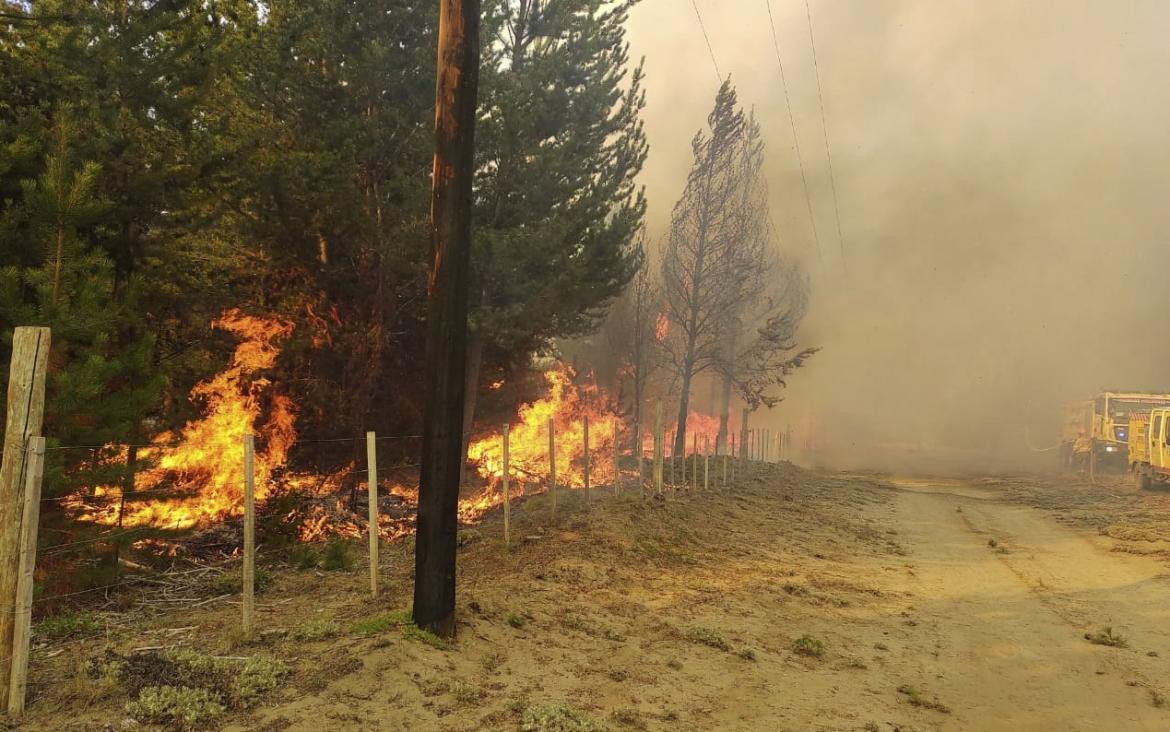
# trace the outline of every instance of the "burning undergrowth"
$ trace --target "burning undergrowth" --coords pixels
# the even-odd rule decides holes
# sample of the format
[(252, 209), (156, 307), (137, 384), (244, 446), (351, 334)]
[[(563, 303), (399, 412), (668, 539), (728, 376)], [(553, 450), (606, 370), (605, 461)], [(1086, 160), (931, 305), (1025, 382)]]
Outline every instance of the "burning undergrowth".
[[(331, 537), (356, 538), (366, 535), (367, 498), (365, 470), (355, 458), (339, 470), (323, 474), (289, 468), (290, 453), (298, 443), (295, 402), (267, 377), (294, 328), (291, 322), (277, 317), (258, 317), (229, 309), (211, 325), (239, 338), (227, 369), (195, 387), (190, 396), (202, 415), (176, 432), (165, 432), (136, 454), (152, 466), (136, 473), (131, 491), (117, 486), (99, 486), (68, 498), (62, 505), (74, 519), (131, 533), (140, 530), (134, 547), (168, 553), (233, 554), (241, 547), (243, 503), (243, 440), (246, 434), (256, 434), (255, 484), (259, 539), (268, 546), (325, 540)], [(551, 451), (559, 487), (580, 488), (585, 484), (587, 429), (589, 474), (592, 485), (609, 484), (614, 478), (616, 448), (628, 431), (612, 400), (594, 383), (580, 384), (572, 368), (560, 364), (544, 373), (546, 395), (521, 406), (510, 428), (509, 484), (514, 497), (547, 490)], [(468, 457), (481, 486), (459, 502), (459, 519), (473, 524), (502, 502), (503, 448), (502, 427), (470, 443)], [(378, 491), (379, 533), (388, 541), (413, 532), (417, 505), (417, 469), (406, 464), (394, 470), (381, 470)], [(714, 440), (718, 419), (693, 413), (687, 427)], [(127, 461), (129, 449), (113, 444), (100, 451), (97, 461)]]
[[(526, 491), (547, 489), (551, 454), (555, 465), (558, 486), (583, 488), (585, 480), (585, 433), (587, 424), (591, 483), (597, 485), (612, 481), (614, 477), (613, 460), (615, 441), (621, 439), (625, 428), (610, 400), (595, 384), (576, 385), (576, 373), (571, 367), (562, 364), (544, 373), (548, 394), (522, 406), (509, 430), (509, 468), (510, 490), (517, 495), (524, 495)], [(478, 497), (460, 502), (460, 520), (473, 521), (502, 502), (502, 481), (504, 472), (502, 428), (472, 442), (468, 451), (468, 458), (488, 485)], [(550, 441), (550, 427), (554, 439)]]

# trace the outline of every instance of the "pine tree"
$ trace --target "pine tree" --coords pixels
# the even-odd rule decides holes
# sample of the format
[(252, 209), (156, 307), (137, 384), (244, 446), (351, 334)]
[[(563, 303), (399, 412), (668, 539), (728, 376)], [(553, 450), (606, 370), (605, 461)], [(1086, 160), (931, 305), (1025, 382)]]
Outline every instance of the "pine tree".
[[(7, 267), (0, 271), (0, 331), (8, 339), (15, 325), (45, 325), (53, 330), (50, 379), (47, 391), (45, 432), (55, 444), (92, 446), (143, 441), (148, 435), (144, 420), (157, 409), (164, 381), (155, 364), (155, 343), (139, 318), (138, 281), (132, 277), (115, 293), (114, 265), (105, 253), (78, 234), (104, 217), (110, 205), (95, 192), (102, 171), (94, 161), (74, 161), (70, 147), (73, 131), (67, 116), (62, 114), (54, 131), (55, 142), (38, 179), (24, 181), (23, 205), (29, 231), (43, 249), (43, 263), (37, 267)], [(75, 450), (54, 454), (50, 465), (47, 493), (55, 494), (78, 483), (95, 484), (94, 476), (74, 476), (75, 481), (63, 481), (63, 474), (75, 471), (79, 466), (98, 464), (91, 453)]]
[(473, 255), (472, 336), (469, 345), (468, 392), (465, 432), (470, 430), (484, 361), (491, 370), (526, 364), (531, 354), (549, 347), (553, 339), (580, 335), (596, 327), (609, 304), (631, 280), (639, 265), (641, 253), (630, 245), (644, 217), (645, 199), (635, 180), (648, 151), (640, 115), (644, 102), (642, 65), (631, 68), (624, 27), (632, 1), (608, 2), (601, 0), (498, 0), (485, 21), (480, 124), (477, 133), (479, 169)]

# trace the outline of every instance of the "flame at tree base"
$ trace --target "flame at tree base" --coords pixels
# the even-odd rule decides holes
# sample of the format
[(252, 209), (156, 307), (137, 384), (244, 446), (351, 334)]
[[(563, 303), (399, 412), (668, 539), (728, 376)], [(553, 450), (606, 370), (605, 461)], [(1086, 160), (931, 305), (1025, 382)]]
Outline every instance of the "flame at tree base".
[[(589, 428), (590, 481), (594, 486), (612, 482), (615, 475), (613, 466), (615, 426), (620, 434), (624, 429), (621, 419), (609, 408), (603, 405), (608, 401), (594, 384), (579, 387), (574, 384), (575, 373), (571, 367), (562, 364), (544, 374), (548, 387), (547, 396), (520, 407), (516, 422), (509, 427), (509, 476), (513, 495), (524, 496), (523, 484), (539, 484), (547, 488), (550, 462), (548, 422), (554, 425), (555, 441), (554, 456), (558, 486), (577, 488), (584, 487), (585, 461), (584, 437), (586, 418)], [(503, 455), (502, 430), (470, 443), (467, 456), (488, 484), (480, 495), (460, 502), (460, 521), (471, 522), (502, 503)]]
[[(93, 509), (80, 497), (70, 504), (81, 518), (107, 524), (179, 529), (205, 525), (243, 512), (243, 440), (246, 435), (259, 431), (261, 448), (255, 456), (255, 494), (258, 501), (267, 495), (274, 473), (283, 467), (296, 438), (294, 406), (290, 398), (272, 391), (269, 380), (253, 375), (274, 365), (279, 354), (278, 342), (292, 334), (293, 324), (280, 319), (249, 316), (236, 309), (225, 311), (211, 326), (241, 337), (228, 368), (208, 381), (197, 384), (190, 395), (205, 416), (187, 423), (177, 435), (166, 431), (155, 438), (153, 447), (140, 449), (139, 458), (156, 460), (154, 466), (135, 475), (133, 494), (126, 496), (124, 507), (114, 503)], [(118, 487), (100, 486), (93, 489), (93, 498), (122, 499)], [(117, 459), (126, 460), (127, 448), (113, 449)], [(257, 430), (257, 423), (265, 410), (269, 416)]]

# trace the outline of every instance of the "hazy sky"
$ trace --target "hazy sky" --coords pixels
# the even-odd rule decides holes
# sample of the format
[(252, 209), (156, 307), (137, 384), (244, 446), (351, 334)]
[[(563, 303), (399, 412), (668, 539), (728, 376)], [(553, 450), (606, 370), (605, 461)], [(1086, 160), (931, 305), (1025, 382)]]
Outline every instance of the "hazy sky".
[[(816, 422), (815, 442), (844, 456), (879, 444), (914, 442), (1018, 460), (1025, 452), (1025, 426), (1037, 448), (1055, 440), (1057, 411), (1063, 402), (1106, 387), (1170, 390), (1170, 277), (1170, 95), (1168, 89), (1170, 2), (951, 0), (810, 0), (844, 235), (847, 273), (839, 253), (803, 0), (771, 0), (821, 245), (819, 257), (814, 247), (764, 0), (698, 0), (720, 70), (737, 84), (742, 104), (756, 108), (768, 146), (768, 175), (775, 219), (787, 251), (805, 259), (813, 279), (814, 299), (804, 339), (825, 348), (792, 383), (788, 401), (769, 418), (776, 424)], [(650, 196), (652, 233), (661, 234), (690, 165), (688, 141), (705, 119), (718, 81), (689, 0), (643, 0), (631, 17), (632, 54), (646, 56), (650, 157), (644, 177)]]

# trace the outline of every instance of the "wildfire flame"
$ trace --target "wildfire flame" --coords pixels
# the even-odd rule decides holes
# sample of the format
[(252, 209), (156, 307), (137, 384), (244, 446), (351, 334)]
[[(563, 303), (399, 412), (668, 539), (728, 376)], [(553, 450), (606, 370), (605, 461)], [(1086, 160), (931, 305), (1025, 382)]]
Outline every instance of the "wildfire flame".
[[(595, 384), (578, 387), (574, 384), (575, 372), (566, 364), (544, 373), (549, 393), (543, 398), (521, 406), (516, 421), (509, 429), (509, 472), (513, 492), (523, 494), (525, 482), (546, 490), (549, 464), (548, 424), (551, 419), (555, 430), (555, 460), (558, 486), (584, 487), (584, 439), (585, 417), (589, 422), (590, 479), (593, 486), (613, 482), (614, 428), (623, 429), (620, 418), (601, 404), (605, 401)], [(471, 521), (502, 502), (503, 453), (502, 430), (470, 443), (467, 458), (475, 463), (478, 473), (490, 483), (478, 497), (459, 502), (460, 520)]]
[[(352, 464), (323, 480), (317, 476), (287, 474), (275, 482), (272, 477), (286, 465), (289, 452), (297, 440), (295, 406), (290, 398), (278, 392), (262, 372), (273, 367), (280, 353), (280, 343), (292, 334), (294, 324), (281, 318), (249, 316), (236, 309), (226, 311), (211, 325), (240, 338), (227, 369), (193, 388), (191, 396), (203, 416), (187, 423), (180, 431), (158, 434), (151, 447), (139, 449), (139, 457), (153, 459), (154, 466), (135, 475), (134, 490), (119, 507), (120, 487), (96, 486), (90, 496), (109, 499), (96, 507), (81, 496), (66, 504), (80, 518), (107, 524), (142, 525), (179, 529), (205, 526), (243, 512), (243, 437), (248, 434), (259, 435), (255, 463), (255, 499), (262, 502), (278, 482), (297, 488), (313, 485), (314, 503), (305, 510), (298, 533), (302, 540), (318, 540), (334, 534), (355, 538), (366, 533), (365, 521), (340, 494), (343, 482), (358, 467)], [(522, 406), (509, 430), (511, 491), (516, 495), (548, 489), (550, 420), (556, 429), (554, 456), (558, 486), (576, 488), (584, 486), (586, 418), (589, 425), (590, 478), (592, 485), (611, 484), (614, 478), (614, 439), (626, 427), (596, 384), (576, 385), (574, 369), (563, 364), (545, 373), (548, 395)], [(502, 503), (503, 449), (501, 430), (477, 440), (469, 446), (468, 456), (488, 485), (477, 495), (459, 500), (459, 521), (472, 524)], [(413, 532), (418, 487), (384, 480), (379, 501), (389, 503), (379, 520), (379, 533), (388, 540)], [(715, 442), (720, 419), (692, 411), (687, 420), (688, 448), (694, 433)], [(110, 445), (103, 459), (126, 460), (127, 448)], [(647, 450), (653, 437), (646, 430)]]
[(670, 328), (670, 320), (668, 315), (664, 311), (658, 315), (655, 328), (655, 335), (656, 341), (660, 343), (664, 342), (669, 334)]
[[(172, 528), (185, 528), (206, 524), (243, 511), (243, 436), (258, 431), (263, 447), (255, 456), (255, 499), (262, 500), (268, 493), (272, 472), (286, 464), (288, 452), (296, 440), (295, 415), (292, 401), (285, 395), (270, 392), (270, 380), (253, 375), (273, 366), (280, 352), (277, 344), (291, 334), (294, 325), (281, 319), (250, 316), (234, 309), (225, 311), (211, 326), (234, 334), (242, 339), (235, 349), (229, 367), (211, 379), (194, 386), (190, 398), (201, 405), (202, 418), (188, 422), (178, 434), (163, 432), (154, 439), (155, 446), (140, 451), (141, 457), (157, 457), (156, 465), (135, 475), (134, 490), (155, 495), (128, 497), (121, 521), (124, 525), (151, 525)], [(114, 504), (87, 517), (105, 524), (118, 522), (118, 507)], [(96, 497), (110, 494), (118, 489), (100, 486), (93, 491)], [(157, 495), (163, 486), (174, 489), (174, 497)], [(256, 429), (267, 400), (268, 419)]]
[[(695, 411), (688, 412), (686, 423), (686, 453), (690, 454), (694, 451), (696, 442), (700, 453), (704, 452), (708, 447), (713, 451), (715, 447), (719, 431), (720, 417), (716, 415), (708, 415)], [(669, 457), (673, 455), (673, 440), (676, 430), (667, 430), (664, 440), (665, 444), (665, 455)], [(729, 438), (738, 439), (738, 428), (736, 418), (729, 415), (728, 430)], [(650, 454), (653, 450), (653, 435), (647, 432), (642, 438), (644, 451)]]

